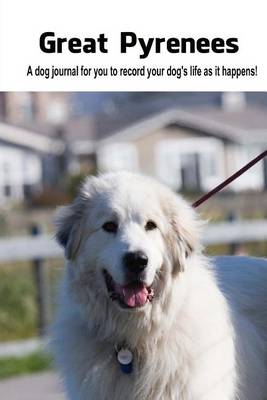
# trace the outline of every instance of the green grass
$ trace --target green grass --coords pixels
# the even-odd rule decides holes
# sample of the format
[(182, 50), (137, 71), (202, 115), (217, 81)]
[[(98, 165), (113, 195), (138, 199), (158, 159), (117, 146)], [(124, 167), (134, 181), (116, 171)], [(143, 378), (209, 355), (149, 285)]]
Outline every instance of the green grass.
[[(242, 245), (237, 246), (237, 250), (239, 254), (242, 254), (257, 257), (262, 257), (266, 258), (267, 256), (267, 246), (266, 242), (251, 243), (247, 243)], [(222, 245), (218, 244), (218, 245), (207, 246), (205, 253), (211, 256), (222, 255), (231, 255), (231, 249), (230, 245), (224, 244), (226, 245)]]
[[(30, 263), (15, 263), (7, 265), (0, 265), (0, 342), (25, 339), (38, 336), (37, 323), (36, 291), (33, 278), (32, 267)], [(46, 277), (48, 282), (48, 286), (50, 309), (50, 321), (53, 317), (57, 288), (57, 284), (63, 270), (63, 260), (51, 260), (47, 263)], [(240, 252), (256, 256), (266, 257), (267, 251), (267, 245), (265, 241), (260, 243), (248, 243), (240, 248)], [(230, 254), (229, 246), (225, 245), (207, 246), (206, 253), (210, 255)]]
[(5, 379), (13, 376), (38, 372), (47, 370), (52, 368), (52, 361), (51, 356), (43, 352), (36, 352), (24, 357), (16, 357), (0, 358), (0, 379)]
[[(36, 336), (38, 335), (37, 324), (36, 290), (35, 289), (31, 265), (27, 263), (16, 263), (5, 266), (0, 265), (0, 342), (24, 339)], [(51, 261), (47, 269), (47, 276), (51, 316), (52, 316), (55, 303), (57, 282), (62, 271), (58, 266), (64, 263), (60, 260), (55, 261)]]
[(6, 267), (0, 267), (0, 341), (8, 341), (27, 338), (37, 335), (37, 313), (35, 301), (35, 290), (30, 268), (23, 264), (21, 265), (9, 265)]

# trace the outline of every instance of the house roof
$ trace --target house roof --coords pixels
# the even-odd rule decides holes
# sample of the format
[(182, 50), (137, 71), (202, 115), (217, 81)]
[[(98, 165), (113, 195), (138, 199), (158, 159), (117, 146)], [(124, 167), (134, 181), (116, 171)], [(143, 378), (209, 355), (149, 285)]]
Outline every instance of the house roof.
[(42, 152), (60, 153), (64, 150), (66, 141), (70, 145), (73, 152), (80, 155), (94, 152), (97, 146), (114, 141), (126, 141), (134, 140), (166, 127), (179, 127), (190, 130), (200, 134), (219, 138), (232, 143), (267, 145), (267, 109), (259, 106), (248, 106), (238, 111), (227, 111), (220, 107), (197, 107), (185, 108), (175, 108), (149, 115), (129, 124), (128, 116), (117, 114), (117, 124), (115, 120), (109, 125), (109, 117), (104, 118), (100, 114), (95, 116), (84, 116), (71, 119), (61, 132), (51, 128), (35, 126), (35, 128), (19, 127), (0, 121), (0, 140), (16, 145)]
[(218, 133), (232, 140), (243, 143), (267, 143), (267, 109), (262, 107), (245, 107), (244, 109), (237, 111), (227, 111), (215, 108), (206, 108), (196, 111), (196, 116), (208, 120), (212, 123), (215, 123), (218, 128)]
[(220, 138), (223, 140), (235, 143), (246, 144), (251, 143), (267, 144), (267, 113), (265, 109), (255, 108), (246, 108), (242, 110), (230, 112), (219, 108), (210, 107), (208, 108), (198, 108), (186, 110), (180, 109), (172, 109), (150, 117), (111, 134), (105, 138), (99, 141), (99, 144), (123, 140), (133, 140), (152, 133), (167, 126), (178, 126), (204, 134), (211, 136)]
[(64, 149), (64, 145), (63, 141), (54, 139), (50, 137), (31, 131), (27, 129), (15, 126), (2, 122), (0, 122), (0, 140), (8, 143), (14, 145), (19, 146), (41, 152), (48, 153), (52, 153), (56, 154), (61, 153)]

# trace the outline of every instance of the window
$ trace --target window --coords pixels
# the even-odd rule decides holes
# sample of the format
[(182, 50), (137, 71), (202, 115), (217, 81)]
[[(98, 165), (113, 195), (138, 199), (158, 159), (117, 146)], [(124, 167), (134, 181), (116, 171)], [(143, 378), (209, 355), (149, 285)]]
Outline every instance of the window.
[(98, 163), (100, 170), (105, 171), (110, 171), (123, 170), (121, 169), (132, 171), (138, 171), (138, 155), (136, 147), (132, 144), (124, 143), (117, 143), (113, 144), (106, 145), (102, 147), (98, 150), (97, 157)]
[(29, 121), (33, 120), (34, 116), (34, 107), (33, 94), (28, 92), (22, 92), (24, 93), (19, 93), (18, 97), (17, 95), (18, 111), (19, 119), (22, 121)]
[(197, 190), (209, 190), (214, 186), (219, 183), (223, 176), (223, 145), (219, 140), (211, 138), (199, 138), (193, 137), (186, 139), (174, 139), (160, 141), (155, 149), (155, 165), (157, 177), (166, 184), (170, 186), (175, 190), (193, 191)]
[(4, 196), (8, 198), (11, 197), (11, 186), (7, 184), (5, 185), (4, 186)]

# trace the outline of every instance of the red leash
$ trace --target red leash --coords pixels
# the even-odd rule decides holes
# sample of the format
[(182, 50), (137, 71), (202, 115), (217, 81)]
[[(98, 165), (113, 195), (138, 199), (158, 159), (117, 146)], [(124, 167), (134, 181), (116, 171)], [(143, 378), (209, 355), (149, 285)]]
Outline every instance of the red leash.
[(267, 155), (267, 150), (264, 151), (264, 152), (259, 155), (239, 170), (224, 181), (209, 192), (208, 193), (204, 195), (192, 204), (192, 207), (196, 208), (197, 207), (203, 203), (215, 194), (220, 191), (248, 170), (254, 165), (261, 160)]

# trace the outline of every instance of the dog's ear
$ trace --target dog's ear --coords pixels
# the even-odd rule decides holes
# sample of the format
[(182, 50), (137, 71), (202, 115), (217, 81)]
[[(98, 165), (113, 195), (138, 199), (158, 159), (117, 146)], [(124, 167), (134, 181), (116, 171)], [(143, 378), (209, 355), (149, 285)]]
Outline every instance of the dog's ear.
[(83, 235), (83, 230), (85, 215), (91, 201), (92, 193), (94, 189), (94, 185), (98, 178), (92, 177), (88, 177), (85, 181), (81, 187), (78, 195), (74, 202), (71, 205), (67, 206), (60, 207), (55, 218), (56, 234), (55, 236), (57, 241), (65, 250), (65, 255), (68, 260), (73, 260), (76, 255), (81, 243)]
[(68, 206), (60, 207), (57, 214), (55, 221), (56, 231), (56, 239), (59, 244), (65, 249), (65, 254), (66, 258), (70, 260), (74, 258), (78, 250), (81, 241), (82, 235), (82, 219), (75, 207), (75, 203)]
[(190, 256), (198, 247), (198, 232), (197, 223), (193, 214), (193, 213), (183, 210), (183, 213), (179, 214), (175, 214), (171, 220), (171, 223), (177, 239), (178, 241), (183, 247), (186, 258)]
[(172, 200), (169, 207), (169, 219), (171, 227), (172, 246), (173, 258), (174, 258), (173, 265), (173, 270), (174, 274), (185, 269), (186, 260), (195, 252), (200, 250), (201, 248), (199, 241), (199, 230), (200, 224), (194, 211), (182, 198), (176, 196)]

